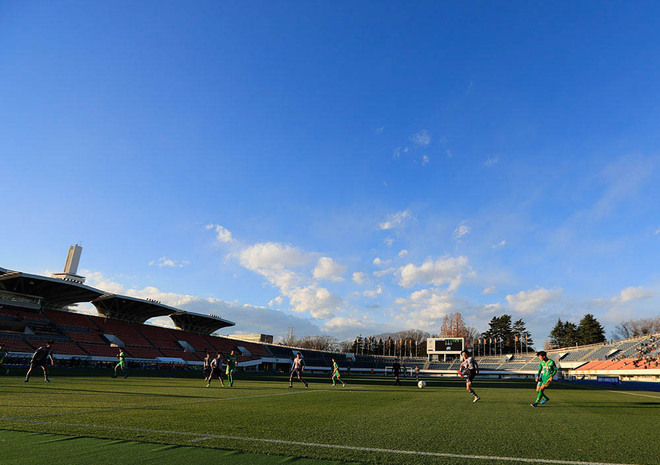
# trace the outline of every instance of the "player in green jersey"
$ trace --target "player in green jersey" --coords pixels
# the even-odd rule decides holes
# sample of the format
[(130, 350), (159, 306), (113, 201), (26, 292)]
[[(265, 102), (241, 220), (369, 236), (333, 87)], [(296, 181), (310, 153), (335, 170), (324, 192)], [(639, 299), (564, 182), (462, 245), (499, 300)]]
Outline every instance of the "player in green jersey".
[(536, 353), (540, 360), (539, 368), (536, 377), (537, 386), (536, 390), (538, 394), (536, 400), (530, 405), (536, 408), (539, 404), (542, 405), (550, 399), (545, 395), (544, 391), (549, 385), (557, 371), (557, 367), (554, 361), (548, 358), (546, 351), (540, 351)]
[(332, 360), (332, 378), (331, 376), (333, 388), (335, 385), (336, 387), (336, 381), (337, 379), (341, 383), (344, 388), (346, 384), (341, 380), (339, 370), (338, 364), (336, 362), (334, 358)]
[(119, 362), (115, 365), (114, 369), (113, 378), (117, 378), (117, 369), (121, 369), (125, 379), (126, 379), (128, 375), (127, 372), (127, 367), (125, 357), (125, 353), (121, 347), (119, 350), (118, 359), (119, 357)]
[(229, 387), (233, 387), (233, 375), (236, 369), (237, 361), (237, 357), (233, 349), (228, 357), (227, 355), (226, 362), (227, 366), (226, 367), (226, 374), (229, 381), (230, 382)]
[[(8, 354), (7, 350), (0, 344), (0, 372), (2, 371), (3, 367), (4, 361)], [(7, 374), (9, 374), (9, 370), (7, 368), (6, 373)]]

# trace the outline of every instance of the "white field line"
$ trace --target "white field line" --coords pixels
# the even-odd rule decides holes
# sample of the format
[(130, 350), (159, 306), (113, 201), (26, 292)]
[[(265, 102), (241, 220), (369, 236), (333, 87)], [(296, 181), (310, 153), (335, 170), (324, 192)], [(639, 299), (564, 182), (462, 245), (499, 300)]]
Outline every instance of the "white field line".
[(143, 433), (163, 434), (192, 437), (192, 440), (201, 441), (209, 439), (218, 439), (239, 441), (254, 442), (329, 449), (404, 455), (475, 460), (503, 461), (539, 464), (566, 465), (636, 465), (634, 464), (627, 464), (600, 462), (569, 461), (534, 458), (526, 458), (499, 456), (469, 455), (434, 452), (387, 449), (332, 444), (312, 443), (296, 441), (242, 437), (201, 433), (183, 432), (114, 426), (68, 423), (62, 423), (16, 418), (0, 418), (1, 421), (46, 425), (76, 427), (90, 429), (97, 429)]
[(646, 397), (655, 399), (660, 400), (660, 396), (656, 396), (645, 394), (636, 393), (632, 392), (622, 391), (609, 390), (606, 392), (610, 392), (622, 394), (626, 394), (636, 396)]
[(62, 412), (58, 413), (48, 413), (36, 415), (28, 415), (16, 417), (17, 418), (32, 418), (53, 417), (66, 415), (70, 415), (105, 412), (135, 409), (141, 409), (157, 407), (179, 406), (211, 402), (218, 402), (234, 400), (249, 399), (293, 395), (313, 392), (317, 392), (320, 390), (300, 390), (297, 391), (273, 394), (267, 394), (221, 398), (210, 398), (192, 401), (172, 402), (168, 403), (152, 404), (137, 405), (113, 407)]

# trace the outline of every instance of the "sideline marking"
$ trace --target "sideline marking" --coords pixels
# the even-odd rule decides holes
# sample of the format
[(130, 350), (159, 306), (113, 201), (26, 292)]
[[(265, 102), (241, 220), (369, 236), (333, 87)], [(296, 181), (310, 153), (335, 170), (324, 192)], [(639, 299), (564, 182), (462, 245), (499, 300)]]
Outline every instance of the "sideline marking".
[(119, 431), (127, 431), (141, 433), (169, 434), (179, 436), (192, 436), (195, 442), (210, 439), (220, 439), (240, 441), (261, 442), (275, 444), (279, 444), (308, 447), (313, 447), (364, 452), (372, 452), (418, 456), (481, 460), (519, 462), (536, 464), (540, 463), (558, 465), (636, 465), (630, 464), (599, 462), (587, 462), (529, 458), (455, 454), (447, 453), (388, 449), (353, 446), (304, 442), (261, 438), (238, 437), (233, 436), (163, 430), (85, 424), (63, 423), (2, 417), (0, 421), (24, 423), (43, 425), (50, 425), (101, 429)]
[(655, 399), (660, 400), (660, 396), (656, 396), (645, 394), (636, 393), (625, 391), (606, 390), (608, 391), (606, 392), (611, 392), (616, 393), (625, 394), (637, 396), (647, 397)]

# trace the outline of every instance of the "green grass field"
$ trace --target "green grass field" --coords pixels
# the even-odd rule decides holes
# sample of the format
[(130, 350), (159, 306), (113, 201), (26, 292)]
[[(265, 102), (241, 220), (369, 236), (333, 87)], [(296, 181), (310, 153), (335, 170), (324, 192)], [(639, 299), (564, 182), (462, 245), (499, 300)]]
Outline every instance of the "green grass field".
[(477, 380), (474, 386), (483, 400), (475, 404), (459, 380), (429, 380), (426, 389), (418, 389), (412, 380), (397, 388), (385, 378), (346, 378), (349, 386), (333, 388), (327, 378), (310, 378), (310, 389), (297, 382), (291, 390), (284, 377), (239, 378), (233, 388), (206, 387), (199, 379), (132, 376), (127, 379), (105, 377), (55, 376), (49, 385), (38, 375), (25, 384), (20, 376), (0, 377), (0, 446), (4, 463), (89, 463), (92, 455), (95, 463), (180, 463), (184, 461), (263, 464), (348, 462), (402, 464), (424, 464), (606, 463), (652, 465), (660, 463), (659, 427), (660, 423), (660, 393), (589, 388), (555, 383), (547, 392), (552, 401), (539, 409), (528, 406), (535, 396), (533, 383)]

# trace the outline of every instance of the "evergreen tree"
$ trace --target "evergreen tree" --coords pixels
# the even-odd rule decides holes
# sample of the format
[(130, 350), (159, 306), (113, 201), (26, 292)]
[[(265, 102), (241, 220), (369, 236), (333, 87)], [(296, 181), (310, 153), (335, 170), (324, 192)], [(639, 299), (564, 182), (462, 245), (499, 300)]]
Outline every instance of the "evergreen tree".
[(519, 319), (513, 323), (512, 329), (514, 336), (514, 340), (515, 342), (515, 336), (519, 338), (518, 348), (522, 347), (524, 351), (528, 348), (533, 351), (533, 341), (530, 333), (527, 329), (523, 319)]
[(560, 318), (550, 333), (550, 342), (553, 347), (565, 347), (574, 346), (577, 342), (577, 326), (573, 323), (567, 321), (563, 323)]
[(510, 315), (505, 314), (499, 317), (493, 317), (489, 324), (490, 328), (481, 335), (482, 338), (493, 339), (496, 341), (496, 346), (500, 348), (501, 341), (503, 341), (502, 353), (514, 353), (514, 335)]
[(605, 333), (602, 326), (592, 314), (586, 314), (581, 320), (577, 329), (577, 342), (582, 345), (584, 345), (605, 342)]

